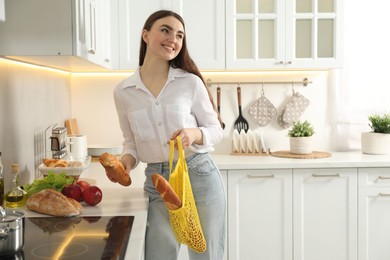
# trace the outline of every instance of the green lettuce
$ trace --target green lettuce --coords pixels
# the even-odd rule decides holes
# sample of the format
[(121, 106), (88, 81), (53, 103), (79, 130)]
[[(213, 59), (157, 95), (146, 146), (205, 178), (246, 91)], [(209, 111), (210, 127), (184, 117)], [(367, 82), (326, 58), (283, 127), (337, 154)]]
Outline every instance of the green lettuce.
[(58, 191), (61, 192), (62, 188), (65, 186), (74, 182), (74, 178), (65, 174), (66, 173), (56, 174), (52, 172), (48, 172), (48, 175), (41, 179), (35, 179), (32, 184), (24, 185), (23, 188), (27, 193), (28, 195), (29, 196), (42, 190), (50, 188)]

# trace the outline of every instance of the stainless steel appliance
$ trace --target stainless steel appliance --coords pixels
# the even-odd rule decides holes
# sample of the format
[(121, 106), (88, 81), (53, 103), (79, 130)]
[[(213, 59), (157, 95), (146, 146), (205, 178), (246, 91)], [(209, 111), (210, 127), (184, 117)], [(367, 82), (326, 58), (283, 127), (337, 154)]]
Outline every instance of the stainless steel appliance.
[(10, 255), (8, 259), (40, 260), (41, 259), (70, 259), (74, 260), (83, 259), (125, 259), (126, 251), (134, 220), (134, 216), (77, 216), (68, 218), (60, 217), (29, 217), (25, 218), (24, 240), (24, 245), (22, 249), (13, 255)]
[(52, 129), (52, 136), (50, 137), (51, 141), (51, 144), (52, 158), (59, 159), (63, 158), (64, 157), (68, 154), (66, 147), (66, 143), (67, 129), (66, 127), (57, 127)]

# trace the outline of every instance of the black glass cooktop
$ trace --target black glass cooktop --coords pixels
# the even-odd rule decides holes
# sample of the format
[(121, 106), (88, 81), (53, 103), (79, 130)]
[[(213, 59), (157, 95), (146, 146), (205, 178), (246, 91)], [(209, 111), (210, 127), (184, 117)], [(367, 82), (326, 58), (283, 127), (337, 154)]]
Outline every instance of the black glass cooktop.
[(78, 216), (69, 218), (61, 217), (43, 217), (26, 218), (24, 224), (24, 245), (22, 250), (8, 259), (15, 259), (38, 260), (43, 259), (47, 260), (62, 259), (82, 260), (91, 259), (124, 259), (134, 219), (134, 216), (100, 216), (96, 217)]

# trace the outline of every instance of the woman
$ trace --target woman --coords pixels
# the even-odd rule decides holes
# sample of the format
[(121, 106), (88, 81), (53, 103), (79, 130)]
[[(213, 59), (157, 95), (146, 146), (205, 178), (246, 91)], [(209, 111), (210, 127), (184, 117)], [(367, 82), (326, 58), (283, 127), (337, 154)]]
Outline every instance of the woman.
[(139, 67), (134, 74), (119, 84), (114, 91), (114, 98), (121, 128), (124, 136), (122, 162), (128, 173), (137, 166), (139, 160), (148, 164), (145, 170), (146, 178), (144, 189), (149, 195), (148, 224), (146, 235), (146, 243), (145, 256), (146, 260), (168, 260), (177, 259), (178, 252), (180, 247), (175, 238), (170, 226), (167, 208), (152, 183), (151, 174), (159, 173), (169, 180), (169, 141), (174, 140), (177, 136), (181, 137), (186, 156), (190, 179), (202, 227), (207, 243), (207, 250), (201, 254), (189, 250), (190, 259), (202, 259), (217, 260), (222, 259), (224, 248), (226, 203), (223, 185), (220, 173), (207, 152), (212, 151), (214, 145), (221, 141), (223, 136), (221, 126), (210, 94), (197, 67), (189, 55), (186, 45), (185, 28), (183, 19), (177, 14), (171, 11), (162, 10), (154, 13), (147, 19), (142, 31), (139, 62)]

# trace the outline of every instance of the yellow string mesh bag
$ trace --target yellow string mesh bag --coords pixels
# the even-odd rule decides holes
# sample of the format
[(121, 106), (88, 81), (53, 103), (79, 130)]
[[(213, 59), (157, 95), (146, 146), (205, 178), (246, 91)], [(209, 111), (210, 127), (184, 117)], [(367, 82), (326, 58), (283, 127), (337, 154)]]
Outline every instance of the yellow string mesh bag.
[(180, 137), (177, 137), (178, 155), (177, 164), (172, 172), (172, 164), (174, 153), (174, 141), (170, 141), (170, 160), (169, 164), (170, 168), (170, 173), (169, 182), (172, 187), (182, 202), (182, 207), (176, 210), (172, 210), (168, 209), (170, 218), (170, 224), (173, 231), (178, 242), (186, 245), (198, 253), (203, 253), (206, 249), (206, 241), (201, 226), (196, 206), (193, 195), (183, 148), (182, 147), (182, 143)]

